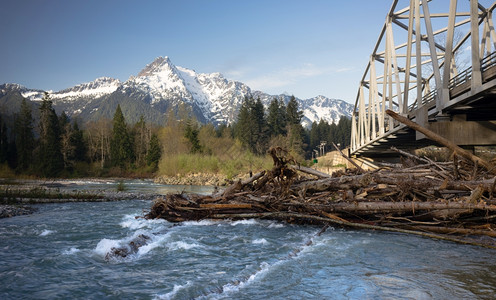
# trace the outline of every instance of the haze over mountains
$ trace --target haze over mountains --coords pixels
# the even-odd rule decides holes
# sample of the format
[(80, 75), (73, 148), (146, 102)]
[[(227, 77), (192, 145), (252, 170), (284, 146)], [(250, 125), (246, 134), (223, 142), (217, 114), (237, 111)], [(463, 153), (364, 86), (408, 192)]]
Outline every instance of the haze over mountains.
[[(168, 110), (173, 109), (176, 113), (181, 103), (191, 108), (193, 113), (200, 122), (218, 124), (235, 122), (240, 107), (245, 96), (250, 96), (261, 99), (266, 108), (274, 97), (281, 98), (287, 103), (291, 95), (271, 95), (258, 91), (251, 90), (248, 86), (240, 82), (226, 79), (221, 73), (197, 73), (193, 70), (174, 65), (168, 57), (159, 57), (143, 68), (136, 76), (132, 76), (124, 82), (108, 77), (102, 77), (88, 83), (83, 83), (70, 88), (55, 92), (49, 91), (55, 109), (59, 114), (64, 110), (69, 117), (76, 117), (84, 122), (106, 118), (112, 118), (118, 103), (120, 105), (126, 119), (129, 123), (137, 122), (142, 115), (148, 123), (163, 124)], [(351, 117), (353, 106), (342, 100), (326, 98), (323, 95), (308, 99), (297, 99), (304, 114), (302, 122), (306, 127), (313, 122), (322, 119), (328, 122), (337, 122), (341, 116)], [(10, 114), (15, 113), (18, 106), (23, 97), (38, 103), (43, 97), (44, 91), (30, 89), (17, 84), (0, 84), (0, 112)]]

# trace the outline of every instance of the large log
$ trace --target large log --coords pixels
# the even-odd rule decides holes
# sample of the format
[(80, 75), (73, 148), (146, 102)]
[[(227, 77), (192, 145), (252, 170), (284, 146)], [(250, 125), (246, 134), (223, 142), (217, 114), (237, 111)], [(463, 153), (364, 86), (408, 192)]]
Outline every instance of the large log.
[(290, 167), (294, 169), (302, 172), (308, 174), (316, 176), (319, 178), (331, 178), (331, 175), (315, 170), (307, 167), (294, 165), (289, 165)]
[(367, 186), (371, 183), (372, 175), (368, 174), (349, 176), (344, 176), (333, 178), (328, 178), (317, 180), (303, 182), (295, 185), (291, 188), (295, 191), (303, 190), (306, 191), (317, 192), (335, 190), (340, 190), (355, 189)]
[(371, 202), (365, 201), (355, 201), (353, 202), (342, 202), (334, 203), (330, 202), (326, 204), (317, 204), (315, 205), (303, 203), (285, 203), (286, 206), (297, 206), (313, 208), (321, 210), (325, 212), (352, 213), (362, 214), (383, 213), (401, 213), (418, 211), (443, 210), (462, 210), (471, 211), (476, 210), (496, 212), (496, 205), (474, 204), (463, 202), (433, 202), (405, 201), (396, 202), (384, 201)]
[(452, 234), (457, 233), (455, 234), (470, 235), (484, 235), (492, 237), (496, 237), (496, 232), (494, 231), (477, 229), (465, 228), (442, 227), (432, 226), (420, 225), (417, 225), (413, 226), (404, 226), (404, 228), (411, 229), (416, 229), (421, 230), (438, 233), (448, 234)]

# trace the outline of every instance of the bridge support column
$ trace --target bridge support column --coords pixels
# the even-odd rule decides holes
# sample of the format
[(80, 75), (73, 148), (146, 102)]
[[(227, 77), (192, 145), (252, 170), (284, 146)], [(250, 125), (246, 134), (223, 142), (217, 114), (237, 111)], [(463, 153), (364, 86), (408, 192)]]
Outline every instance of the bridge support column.
[[(496, 145), (496, 121), (466, 121), (466, 115), (453, 115), (451, 121), (423, 122), (418, 122), (419, 124), (440, 135), (460, 146), (471, 145), (471, 146), (478, 145)], [(416, 137), (417, 141), (426, 137), (424, 135), (417, 132)]]

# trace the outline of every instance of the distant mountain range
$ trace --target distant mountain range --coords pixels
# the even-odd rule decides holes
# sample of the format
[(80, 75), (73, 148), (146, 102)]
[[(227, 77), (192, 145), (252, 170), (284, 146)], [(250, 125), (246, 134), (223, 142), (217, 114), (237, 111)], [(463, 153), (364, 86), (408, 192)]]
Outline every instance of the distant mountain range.
[[(190, 108), (198, 120), (203, 123), (228, 124), (236, 121), (237, 114), (245, 96), (250, 96), (261, 99), (262, 103), (267, 107), (273, 98), (283, 98), (286, 104), (290, 100), (290, 95), (271, 95), (258, 91), (253, 91), (243, 83), (224, 78), (222, 74), (218, 73), (202, 74), (192, 70), (174, 65), (168, 57), (158, 57), (135, 76), (131, 76), (127, 81), (123, 82), (117, 79), (102, 77), (88, 83), (83, 83), (70, 88), (55, 92), (49, 91), (55, 110), (60, 114), (63, 110), (70, 117), (86, 122), (103, 118), (112, 118), (118, 103), (120, 105), (126, 119), (129, 123), (137, 122), (142, 115), (148, 123), (163, 124), (169, 108), (177, 110), (181, 103)], [(351, 117), (353, 106), (342, 100), (326, 98), (323, 95), (308, 99), (296, 99), (300, 105), (300, 109), (304, 112), (303, 125), (308, 126), (314, 121), (324, 120), (330, 122), (337, 122), (341, 116)], [(35, 103), (39, 102), (43, 97), (44, 91), (27, 88), (17, 84), (8, 83), (0, 85), (0, 111), (4, 114), (11, 114), (17, 112), (22, 98), (26, 98)]]

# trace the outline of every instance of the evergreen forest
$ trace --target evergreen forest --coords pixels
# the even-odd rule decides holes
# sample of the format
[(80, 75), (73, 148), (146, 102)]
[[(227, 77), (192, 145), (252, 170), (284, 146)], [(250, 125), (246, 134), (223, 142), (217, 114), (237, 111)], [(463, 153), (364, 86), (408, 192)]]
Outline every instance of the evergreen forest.
[[(174, 176), (200, 172), (220, 174), (230, 178), (244, 172), (270, 168), (272, 162), (266, 153), (270, 147), (279, 146), (289, 151), (297, 161), (304, 163), (310, 159), (322, 141), (327, 141), (327, 148), (334, 143), (344, 148), (349, 144), (351, 121), (343, 116), (336, 125), (323, 121), (313, 123), (310, 128), (304, 128), (301, 123), (303, 113), (299, 110), (298, 103), (293, 96), (286, 105), (282, 99), (273, 98), (268, 108), (264, 108), (260, 100), (245, 96), (236, 123), (229, 125), (200, 124), (185, 105), (167, 113), (163, 127), (145, 122), (143, 116), (135, 124), (128, 124), (119, 104), (112, 118), (84, 123), (77, 119), (72, 120), (63, 112), (57, 116), (47, 92), (38, 108), (23, 98), (19, 111), (13, 117), (0, 115), (0, 164), (3, 177), (67, 178), (76, 177), (150, 177), (158, 175)], [(39, 120), (35, 121), (33, 109), (38, 109)]]

